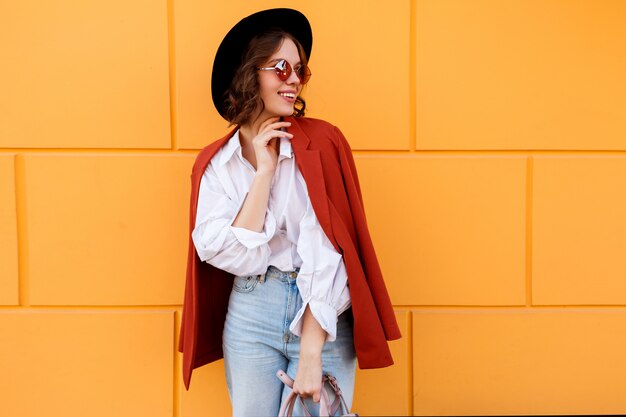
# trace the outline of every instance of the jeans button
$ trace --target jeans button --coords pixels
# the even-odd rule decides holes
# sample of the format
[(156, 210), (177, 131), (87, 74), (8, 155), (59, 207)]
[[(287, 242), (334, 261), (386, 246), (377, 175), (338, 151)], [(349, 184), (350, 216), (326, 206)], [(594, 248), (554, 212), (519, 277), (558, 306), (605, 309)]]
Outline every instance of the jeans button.
[(297, 273), (294, 271), (295, 272), (291, 272), (290, 275), (292, 278), (296, 278), (297, 277)]

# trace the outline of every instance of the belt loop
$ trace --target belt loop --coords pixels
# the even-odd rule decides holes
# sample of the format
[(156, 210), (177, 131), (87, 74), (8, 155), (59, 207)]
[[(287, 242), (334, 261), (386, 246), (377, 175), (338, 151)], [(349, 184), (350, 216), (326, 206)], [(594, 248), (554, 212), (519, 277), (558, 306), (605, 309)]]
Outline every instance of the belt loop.
[(259, 281), (260, 283), (264, 283), (265, 281), (266, 276), (265, 276), (266, 274), (265, 273), (260, 275), (259, 276)]

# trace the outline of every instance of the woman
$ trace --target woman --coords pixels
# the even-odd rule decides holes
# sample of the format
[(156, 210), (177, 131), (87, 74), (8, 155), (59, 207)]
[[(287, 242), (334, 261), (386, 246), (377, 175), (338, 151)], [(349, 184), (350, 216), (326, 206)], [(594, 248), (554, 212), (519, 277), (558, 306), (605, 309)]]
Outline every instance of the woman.
[(357, 174), (348, 143), (338, 129), (327, 122), (303, 117), (306, 105), (300, 94), (310, 75), (307, 64), (312, 44), (311, 28), (305, 16), (292, 9), (273, 9), (256, 13), (240, 21), (225, 37), (216, 53), (212, 81), (213, 101), (220, 114), (236, 128), (225, 137), (206, 147), (199, 155), (193, 168), (190, 227), (191, 233), (185, 300), (179, 350), (184, 353), (184, 379), (188, 390), (192, 369), (223, 357), (234, 416), (277, 415), (281, 401), (289, 391), (275, 375), (281, 368), (295, 380), (293, 390), (307, 398), (308, 408), (314, 413), (320, 396), (322, 371), (335, 375), (349, 406), (352, 402), (356, 357), (361, 368), (383, 367), (393, 364), (386, 342), (401, 337), (367, 229)]

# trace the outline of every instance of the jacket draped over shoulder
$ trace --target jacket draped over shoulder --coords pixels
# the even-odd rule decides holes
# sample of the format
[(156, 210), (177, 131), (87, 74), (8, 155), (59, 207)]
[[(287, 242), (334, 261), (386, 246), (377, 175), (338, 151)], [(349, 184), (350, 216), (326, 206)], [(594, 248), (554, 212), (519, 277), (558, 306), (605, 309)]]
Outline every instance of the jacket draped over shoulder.
[[(334, 247), (343, 257), (347, 271), (354, 322), (354, 344), (360, 369), (387, 367), (393, 365), (393, 361), (387, 342), (401, 337), (367, 225), (363, 201), (357, 173), (350, 146), (339, 129), (325, 121), (309, 118), (285, 118), (292, 124), (288, 131), (294, 135), (291, 141), (297, 165), (305, 181), (314, 211), (324, 232)], [(197, 156), (191, 175), (190, 222), (188, 258), (183, 311), (178, 350), (183, 353), (183, 380), (188, 391), (193, 369), (222, 358), (222, 333), (234, 276), (199, 259), (191, 235), (195, 225), (199, 189), (202, 176), (212, 158), (236, 131), (232, 130), (229, 134), (205, 147)]]

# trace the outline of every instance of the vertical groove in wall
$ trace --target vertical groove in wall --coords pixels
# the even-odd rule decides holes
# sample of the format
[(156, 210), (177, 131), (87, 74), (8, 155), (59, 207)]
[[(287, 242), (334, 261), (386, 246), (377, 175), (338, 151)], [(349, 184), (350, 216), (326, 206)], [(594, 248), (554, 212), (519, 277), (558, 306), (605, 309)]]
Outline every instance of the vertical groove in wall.
[(410, 125), (409, 130), (410, 137), (409, 150), (414, 152), (417, 148), (417, 84), (416, 61), (417, 44), (416, 33), (417, 8), (416, 4), (417, 0), (410, 0), (410, 14), (409, 49), (410, 47), (409, 56), (409, 92), (410, 96), (409, 101), (409, 108), (410, 114), (409, 121)]
[(410, 416), (414, 415), (414, 381), (413, 358), (413, 334), (412, 311), (408, 309), (406, 319), (406, 340), (407, 356), (408, 394), (408, 415)]
[[(177, 137), (177, 103), (176, 64), (175, 33), (175, 13), (174, 0), (167, 0), (168, 47), (169, 78), (170, 122), (171, 150), (178, 150)], [(179, 311), (176, 310), (173, 317), (174, 321), (173, 329), (174, 333), (173, 338), (174, 342), (173, 347), (173, 372), (172, 397), (173, 417), (180, 417), (180, 400), (181, 378), (180, 378), (182, 366), (179, 362), (177, 336), (179, 333)]]
[(15, 183), (16, 221), (17, 225), (18, 289), (19, 306), (30, 306), (29, 279), (29, 269), (27, 229), (27, 219), (25, 165), (24, 156), (17, 154), (14, 159), (15, 175), (14, 173)]
[(532, 218), (533, 210), (533, 157), (529, 156), (527, 160), (526, 196), (526, 281), (525, 285), (526, 291), (526, 306), (528, 307), (532, 306), (532, 231), (533, 223), (532, 225), (533, 216)]
[(168, 35), (168, 48), (169, 70), (169, 81), (170, 115), (170, 124), (171, 146), (172, 150), (177, 150), (177, 126), (176, 85), (176, 65), (175, 42), (174, 13), (174, 4), (173, 0), (167, 0), (167, 13)]
[(178, 377), (181, 371), (181, 364), (179, 363), (180, 355), (177, 354), (178, 349), (177, 336), (179, 333), (179, 320), (180, 314), (179, 310), (175, 310), (174, 315), (174, 340), (173, 353), (174, 357), (173, 364), (173, 417), (180, 417), (180, 400), (179, 395), (181, 387), (181, 378)]

